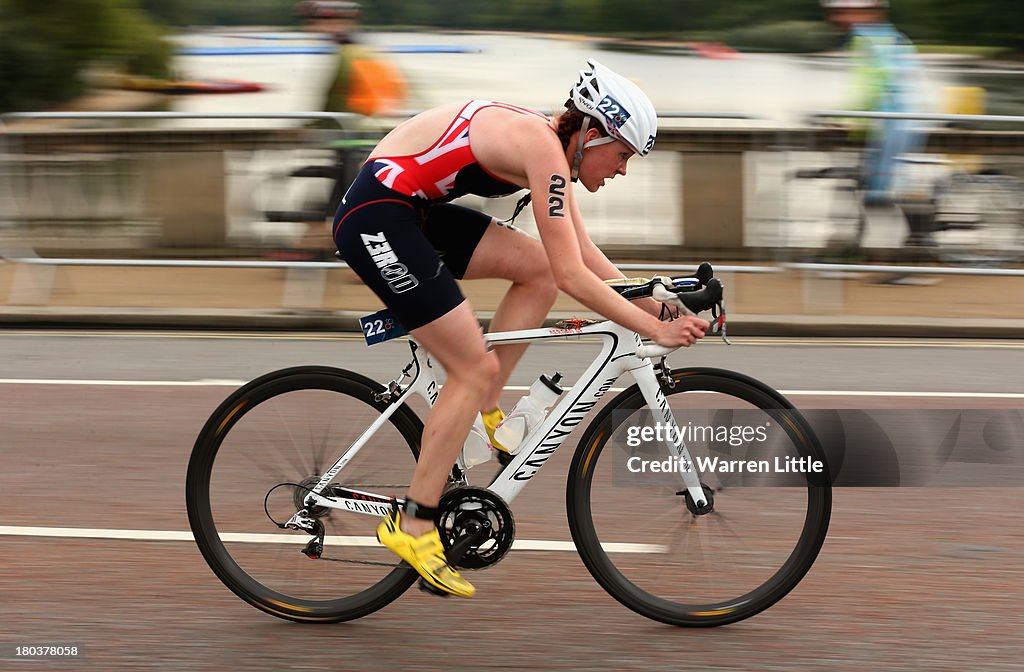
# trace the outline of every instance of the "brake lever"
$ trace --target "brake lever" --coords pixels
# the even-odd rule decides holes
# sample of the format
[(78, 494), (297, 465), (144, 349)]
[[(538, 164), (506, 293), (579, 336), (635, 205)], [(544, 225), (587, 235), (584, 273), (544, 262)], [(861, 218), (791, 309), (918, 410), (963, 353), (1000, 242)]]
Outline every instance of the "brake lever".
[(724, 304), (724, 298), (714, 305), (711, 310), (713, 320), (712, 327), (714, 333), (719, 333), (723, 341), (728, 345), (732, 345), (731, 341), (728, 339), (726, 331), (726, 312)]

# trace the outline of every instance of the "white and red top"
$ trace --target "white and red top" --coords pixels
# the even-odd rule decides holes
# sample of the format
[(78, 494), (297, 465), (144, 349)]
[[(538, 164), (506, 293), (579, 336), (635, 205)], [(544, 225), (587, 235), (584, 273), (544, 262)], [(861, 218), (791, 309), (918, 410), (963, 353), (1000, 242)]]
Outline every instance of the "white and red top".
[(523, 188), (503, 180), (492, 174), (477, 162), (470, 146), (469, 134), (473, 116), (483, 108), (498, 107), (527, 115), (534, 115), (546, 119), (543, 114), (529, 109), (493, 101), (473, 100), (463, 107), (438, 140), (426, 150), (416, 155), (372, 158), (375, 177), (381, 184), (396, 192), (430, 201), (447, 201), (466, 194), (473, 194), (486, 197), (505, 196)]

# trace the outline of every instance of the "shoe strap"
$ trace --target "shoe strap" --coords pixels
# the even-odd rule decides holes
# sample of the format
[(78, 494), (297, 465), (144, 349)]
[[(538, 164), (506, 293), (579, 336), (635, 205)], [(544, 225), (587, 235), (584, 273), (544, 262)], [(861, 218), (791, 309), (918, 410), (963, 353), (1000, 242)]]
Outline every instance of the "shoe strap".
[(406, 497), (404, 503), (403, 510), (405, 514), (413, 518), (424, 520), (436, 521), (439, 511), (439, 507), (428, 507)]
[(427, 556), (436, 557), (446, 564), (448, 563), (444, 553), (444, 547), (438, 531), (435, 529), (418, 537), (412, 539), (411, 544), (418, 556)]

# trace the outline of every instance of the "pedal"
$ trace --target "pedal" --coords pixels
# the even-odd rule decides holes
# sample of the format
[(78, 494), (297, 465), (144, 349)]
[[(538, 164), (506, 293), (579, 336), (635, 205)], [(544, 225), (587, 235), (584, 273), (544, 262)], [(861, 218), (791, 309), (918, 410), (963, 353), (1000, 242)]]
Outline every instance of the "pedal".
[(421, 577), (418, 582), (418, 586), (420, 591), (439, 597), (446, 598), (450, 597), (450, 594), (432, 585)]

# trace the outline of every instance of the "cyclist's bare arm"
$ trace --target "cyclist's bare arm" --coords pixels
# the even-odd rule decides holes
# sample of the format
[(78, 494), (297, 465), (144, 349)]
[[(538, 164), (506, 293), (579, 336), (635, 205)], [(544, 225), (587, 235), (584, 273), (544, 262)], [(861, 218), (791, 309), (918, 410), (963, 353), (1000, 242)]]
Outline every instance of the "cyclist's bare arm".
[[(531, 193), (535, 219), (558, 287), (588, 308), (665, 346), (689, 345), (703, 336), (708, 324), (700, 319), (683, 320), (673, 323), (663, 323), (651, 314), (625, 300), (603, 282), (586, 263), (573, 218), (572, 196), (568, 166), (560, 144), (552, 138), (552, 142), (535, 148), (527, 167), (527, 178)], [(591, 261), (597, 263), (592, 254)]]
[[(569, 199), (573, 223), (580, 246), (584, 264), (600, 278), (608, 280), (625, 277), (592, 240), (586, 228), (573, 190), (571, 190)], [(658, 317), (662, 310), (662, 304), (650, 298), (633, 300), (633, 304)]]
[[(470, 140), (476, 159), (498, 177), (530, 189), (535, 219), (558, 287), (588, 308), (665, 346), (689, 345), (702, 336), (709, 325), (705, 320), (696, 319), (662, 323), (655, 315), (636, 306), (611, 289), (586, 263), (574, 222), (579, 210), (573, 207), (568, 165), (564, 150), (553, 131), (544, 120), (496, 109), (479, 111)], [(589, 251), (591, 261), (601, 264)]]

